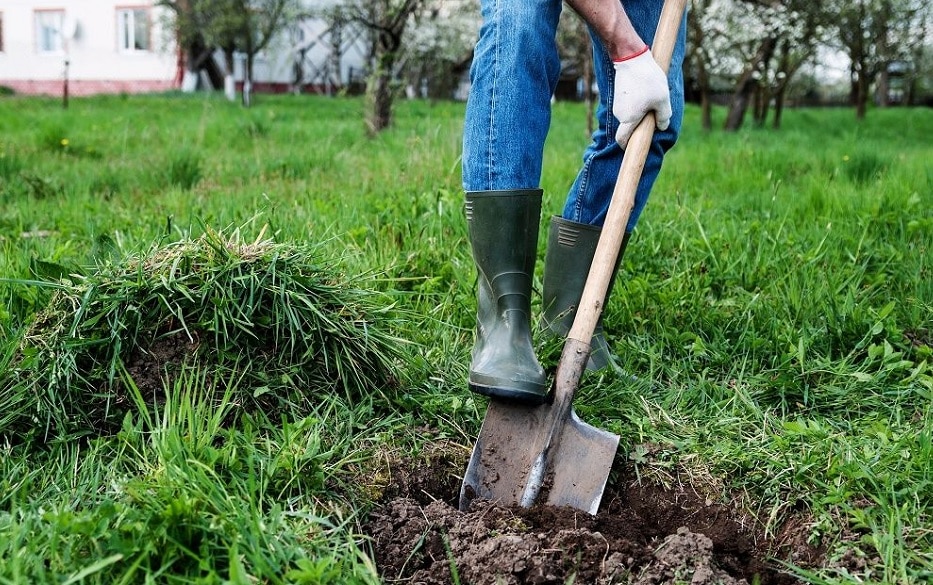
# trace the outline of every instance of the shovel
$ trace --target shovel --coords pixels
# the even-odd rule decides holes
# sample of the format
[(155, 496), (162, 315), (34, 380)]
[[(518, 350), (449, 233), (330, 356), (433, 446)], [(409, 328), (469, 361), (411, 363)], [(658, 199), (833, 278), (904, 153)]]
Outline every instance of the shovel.
[[(465, 474), (458, 507), (465, 512), (474, 499), (492, 500), (504, 505), (532, 506), (542, 495), (548, 505), (572, 507), (596, 515), (619, 443), (619, 436), (583, 422), (573, 410), (572, 401), (584, 373), (591, 349), (590, 342), (604, 301), (655, 129), (655, 115), (649, 112), (637, 127), (628, 143), (602, 231), (575, 318), (566, 340), (557, 369), (551, 400), (540, 406), (533, 407), (491, 399)], [(667, 71), (687, 0), (665, 0), (651, 53), (663, 70)]]

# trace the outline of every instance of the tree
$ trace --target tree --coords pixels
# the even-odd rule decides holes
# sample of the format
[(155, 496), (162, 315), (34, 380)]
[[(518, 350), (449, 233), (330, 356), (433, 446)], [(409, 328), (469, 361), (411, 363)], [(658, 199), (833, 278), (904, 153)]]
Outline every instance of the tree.
[(224, 56), (225, 73), (224, 78), (224, 93), (231, 102), (236, 98), (234, 79), (235, 54), (238, 48), (242, 25), (234, 0), (199, 0), (198, 8), (200, 24), (200, 33), (213, 44), (212, 49), (220, 49)]
[(239, 49), (246, 55), (246, 61), (243, 90), (243, 104), (248, 107), (251, 103), (253, 67), (256, 54), (265, 49), (280, 31), (284, 30), (287, 24), (299, 14), (302, 8), (299, 0), (213, 0), (222, 4), (230, 4), (239, 16)]
[(427, 0), (345, 0), (329, 10), (339, 10), (349, 21), (364, 27), (370, 33), (370, 69), (366, 86), (366, 119), (367, 129), (370, 135), (375, 135), (390, 125), (392, 120), (392, 107), (398, 88), (397, 80), (399, 76), (405, 39), (405, 34), (410, 23), (419, 16), (427, 4)]
[(910, 60), (912, 65), (908, 70), (905, 81), (905, 105), (918, 105), (921, 99), (925, 99), (930, 106), (933, 87), (930, 81), (933, 70), (933, 52), (930, 41), (933, 28), (933, 10), (928, 5), (926, 10), (922, 10), (917, 14), (915, 32), (918, 42), (912, 43), (913, 48)]
[(168, 9), (172, 20), (172, 26), (165, 29), (174, 31), (176, 41), (184, 57), (185, 72), (182, 81), (182, 90), (188, 92), (197, 89), (201, 71), (207, 71), (213, 87), (219, 87), (221, 82), (221, 75), (213, 62), (212, 56), (213, 48), (205, 40), (203, 31), (205, 24), (203, 20), (204, 14), (200, 7), (200, 0), (159, 0), (158, 5)]
[(400, 76), (404, 78), (407, 93), (424, 97), (452, 97), (463, 69), (471, 62), (479, 21), (478, 5), (474, 0), (433, 0), (425, 4), (425, 8), (419, 16), (417, 24), (407, 36), (399, 62)]
[(916, 46), (924, 44), (930, 9), (928, 0), (834, 0), (831, 4), (841, 49), (845, 51), (850, 61), (851, 100), (856, 109), (857, 120), (865, 117), (873, 83), (880, 78), (879, 105), (887, 105), (887, 73), (894, 62), (918, 60), (912, 52)]
[(220, 49), (224, 52), (226, 71), (225, 89), (232, 100), (232, 78), (235, 52), (242, 52), (246, 57), (245, 77), (243, 88), (243, 104), (250, 106), (253, 65), (255, 55), (268, 46), (274, 37), (299, 13), (301, 6), (300, 0), (159, 0), (159, 4), (170, 9), (174, 15), (177, 34), (183, 45), (199, 49), (198, 54), (188, 63), (189, 70), (212, 58), (213, 50)]
[(595, 81), (593, 67), (593, 46), (589, 30), (584, 20), (572, 10), (564, 10), (561, 17), (557, 34), (557, 40), (562, 62), (562, 67), (578, 74), (582, 82), (583, 88), (583, 96), (586, 106), (587, 116), (586, 135), (591, 136), (594, 130), (596, 94), (593, 90), (593, 85)]
[(775, 50), (776, 40), (774, 11), (769, 6), (748, 0), (691, 0), (689, 40), (686, 66), (701, 101), (703, 128), (709, 130), (712, 126), (711, 95), (714, 83), (722, 88), (731, 87), (732, 94), (728, 113), (724, 126), (727, 130), (734, 130), (742, 125), (747, 109), (757, 98), (765, 72)]
[(741, 19), (741, 24), (734, 24), (730, 27), (732, 31), (742, 30), (745, 34), (736, 45), (743, 54), (744, 64), (735, 84), (724, 126), (725, 131), (737, 131), (742, 125), (748, 108), (759, 89), (761, 80), (777, 46), (777, 18), (776, 1), (761, 5), (755, 0), (734, 2), (733, 14), (728, 17), (732, 19)]
[(687, 70), (692, 72), (692, 77), (699, 95), (701, 110), (701, 125), (704, 131), (710, 131), (712, 127), (711, 82), (711, 65), (714, 59), (711, 49), (715, 44), (711, 37), (715, 34), (715, 27), (711, 19), (711, 5), (714, 0), (690, 0), (690, 15), (687, 21), (688, 25), (690, 42), (687, 43), (686, 66)]
[(877, 49), (881, 43), (876, 44), (872, 37), (880, 30), (886, 28), (886, 16), (881, 13), (881, 8), (887, 8), (888, 0), (850, 0), (836, 4), (839, 39), (850, 60), (850, 79), (851, 85), (850, 100), (856, 106), (856, 119), (864, 119), (866, 112), (870, 85), (879, 71), (881, 58)]
[(778, 39), (774, 57), (774, 66), (768, 69), (757, 104), (755, 118), (758, 125), (763, 126), (766, 122), (769, 108), (772, 103), (774, 107), (773, 128), (777, 130), (780, 126), (787, 92), (795, 75), (806, 62), (812, 59), (819, 45), (825, 42), (827, 27), (831, 16), (824, 3), (807, 0), (783, 0), (783, 15), (777, 35)]
[[(715, 51), (731, 51), (742, 64), (734, 73), (733, 91), (724, 127), (732, 132), (742, 126), (748, 109), (752, 109), (754, 123), (758, 126), (765, 126), (772, 103), (774, 107), (773, 127), (779, 129), (787, 90), (794, 76), (805, 62), (812, 57), (823, 37), (828, 14), (823, 4), (804, 0), (693, 0), (700, 12), (699, 23), (692, 26), (701, 30), (693, 35), (705, 41), (708, 34), (713, 36)], [(710, 77), (705, 69), (707, 62), (712, 61), (712, 51), (705, 47), (694, 51), (699, 77)]]

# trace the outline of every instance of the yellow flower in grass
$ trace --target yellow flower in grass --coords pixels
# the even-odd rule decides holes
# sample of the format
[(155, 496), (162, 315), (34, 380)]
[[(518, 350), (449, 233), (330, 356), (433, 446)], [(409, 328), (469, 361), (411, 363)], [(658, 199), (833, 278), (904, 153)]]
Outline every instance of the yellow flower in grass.
[(62, 138), (60, 142), (61, 146), (63, 147), (67, 147), (69, 144), (69, 140), (66, 138)]

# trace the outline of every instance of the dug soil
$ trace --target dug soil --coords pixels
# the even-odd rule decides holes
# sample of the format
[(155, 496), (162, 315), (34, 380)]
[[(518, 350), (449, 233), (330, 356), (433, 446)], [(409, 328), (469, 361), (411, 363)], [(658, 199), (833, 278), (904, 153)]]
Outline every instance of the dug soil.
[(776, 536), (767, 537), (760, 522), (733, 506), (714, 502), (689, 485), (670, 487), (635, 477), (630, 470), (610, 479), (599, 513), (594, 516), (573, 509), (538, 506), (528, 509), (500, 506), (487, 501), (474, 501), (470, 510), (463, 513), (456, 508), (464, 461), (454, 450), (435, 450), (428, 459), (393, 466), (391, 485), (365, 525), (381, 577), (385, 583), (436, 584), (599, 584), (632, 583), (640, 585), (679, 584), (788, 584), (798, 582), (782, 568), (781, 560), (800, 566), (816, 566), (823, 552), (806, 544), (807, 521), (788, 521)]

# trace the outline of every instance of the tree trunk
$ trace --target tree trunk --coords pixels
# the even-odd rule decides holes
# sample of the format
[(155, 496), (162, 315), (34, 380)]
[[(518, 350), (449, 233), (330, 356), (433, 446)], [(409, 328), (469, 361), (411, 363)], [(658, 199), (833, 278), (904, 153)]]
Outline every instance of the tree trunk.
[(224, 78), (224, 93), (227, 99), (232, 102), (236, 100), (236, 95), (234, 73), (235, 66), (234, 57), (234, 52), (232, 48), (224, 48), (225, 69), (226, 67)]
[(878, 106), (883, 108), (890, 106), (890, 94), (889, 89), (890, 89), (888, 68), (883, 64), (881, 70), (878, 75), (878, 80), (876, 93)]
[(185, 71), (182, 83), (182, 91), (186, 93), (191, 93), (197, 90), (200, 85), (200, 74), (204, 62), (209, 54), (208, 50), (203, 41), (200, 37), (196, 37), (189, 45), (186, 50)]
[(249, 108), (252, 104), (252, 89), (253, 67), (254, 55), (252, 51), (252, 47), (247, 46), (246, 60), (242, 93), (242, 103), (244, 107)]
[(772, 128), (776, 130), (780, 129), (786, 91), (788, 84), (783, 82), (778, 88), (774, 96), (774, 116), (772, 122)]
[(739, 86), (740, 89), (734, 93), (724, 125), (724, 130), (729, 131), (736, 131), (741, 128), (748, 105), (748, 103), (754, 82), (750, 80), (747, 80)]
[(856, 73), (856, 77), (854, 87), (856, 114), (857, 120), (863, 120), (866, 115), (869, 90), (869, 86), (865, 63), (861, 63), (859, 69)]
[(712, 107), (708, 89), (704, 88), (701, 91), (701, 119), (702, 129), (706, 132), (710, 132), (712, 129)]
[(695, 68), (697, 76), (696, 80), (700, 97), (701, 115), (701, 123), (703, 131), (708, 132), (712, 131), (712, 106), (710, 98), (710, 83), (707, 65), (708, 59), (704, 47), (704, 43), (706, 36), (701, 24), (702, 16), (708, 7), (709, 2), (700, 2), (696, 0), (691, 0), (689, 10), (693, 11), (692, 17), (688, 19), (688, 35), (692, 38), (692, 42), (688, 44), (690, 48), (689, 57)]
[(756, 127), (761, 127), (762, 99), (763, 88), (760, 82), (755, 85), (751, 100), (753, 125)]
[(402, 37), (407, 19), (407, 15), (397, 20), (394, 26), (376, 31), (373, 47), (373, 57), (374, 69), (367, 82), (366, 94), (368, 103), (366, 124), (369, 135), (373, 136), (391, 125), (394, 96), (393, 87), (393, 79), (397, 62), (402, 46)]
[(755, 91), (759, 84), (756, 75), (762, 67), (771, 58), (777, 41), (771, 37), (764, 39), (755, 56), (746, 68), (736, 85), (724, 127), (725, 131), (736, 131), (741, 128), (747, 109)]
[(780, 129), (782, 115), (786, 93), (792, 77), (803, 63), (803, 59), (798, 59), (797, 64), (791, 65), (790, 48), (790, 42), (786, 39), (780, 44), (780, 57), (778, 63), (778, 68), (777, 83), (773, 91), (774, 105), (774, 117), (772, 123), (772, 128), (776, 130)]
[(864, 78), (860, 77), (857, 84), (856, 111), (856, 118), (863, 121), (866, 116), (867, 110), (868, 92)]
[(378, 133), (391, 125), (393, 100), (390, 76), (384, 72), (378, 72), (371, 81), (367, 93), (369, 104), (369, 115), (367, 119), (367, 131), (372, 136)]
[(703, 60), (702, 56), (698, 54), (696, 61), (697, 69), (697, 82), (699, 86), (701, 113), (701, 121), (702, 129), (706, 132), (712, 131), (712, 105), (710, 97), (709, 77), (705, 62)]
[(410, 17), (423, 8), (424, 0), (405, 0), (399, 5), (382, 1), (376, 2), (365, 2), (356, 8), (351, 19), (364, 25), (371, 35), (370, 55), (369, 62), (372, 68), (366, 84), (366, 110), (365, 117), (368, 134), (372, 136), (391, 125), (392, 121), (392, 107), (395, 96), (393, 84), (404, 35)]
[(755, 127), (762, 128), (766, 124), (771, 96), (768, 85), (759, 83), (756, 89), (755, 101)]

